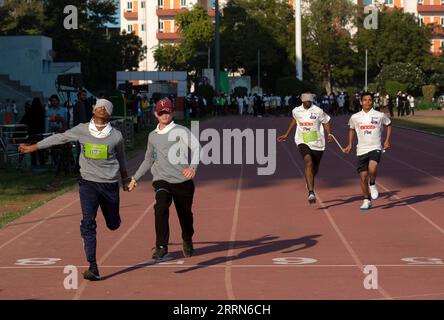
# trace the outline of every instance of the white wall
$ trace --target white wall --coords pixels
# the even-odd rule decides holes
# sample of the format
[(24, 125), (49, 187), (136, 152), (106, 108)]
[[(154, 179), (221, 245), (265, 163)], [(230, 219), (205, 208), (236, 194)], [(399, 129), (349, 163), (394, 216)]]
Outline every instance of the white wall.
[(58, 63), (54, 63), (52, 58), (49, 54), (52, 50), (52, 39), (44, 36), (2, 36), (0, 39), (0, 74), (7, 74), (11, 80), (19, 80), (21, 85), (30, 86), (32, 91), (41, 91), (47, 97), (56, 92), (55, 85), (55, 81), (58, 75), (64, 73), (80, 73), (80, 62), (70, 63), (71, 62)]

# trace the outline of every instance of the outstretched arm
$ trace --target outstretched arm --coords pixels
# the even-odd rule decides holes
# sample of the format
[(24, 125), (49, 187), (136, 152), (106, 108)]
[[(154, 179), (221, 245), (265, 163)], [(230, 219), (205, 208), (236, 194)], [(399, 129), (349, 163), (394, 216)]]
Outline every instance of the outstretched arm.
[(291, 121), (287, 130), (286, 133), (278, 137), (277, 139), (279, 142), (286, 141), (291, 132), (297, 125), (297, 123), (295, 119), (293, 118)]

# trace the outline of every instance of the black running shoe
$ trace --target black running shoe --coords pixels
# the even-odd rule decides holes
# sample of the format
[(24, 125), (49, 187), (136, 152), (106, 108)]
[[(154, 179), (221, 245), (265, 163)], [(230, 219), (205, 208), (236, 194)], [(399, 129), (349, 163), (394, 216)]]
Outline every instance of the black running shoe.
[(166, 257), (168, 253), (168, 247), (166, 246), (158, 246), (160, 247), (156, 247), (154, 252), (151, 259), (160, 260)]
[(190, 239), (190, 241), (183, 241), (183, 253), (184, 257), (191, 257), (193, 254), (194, 252), (193, 243)]
[(88, 270), (83, 273), (84, 280), (85, 279), (92, 281), (97, 281), (101, 280), (101, 278), (99, 274), (98, 268), (96, 267), (90, 267)]

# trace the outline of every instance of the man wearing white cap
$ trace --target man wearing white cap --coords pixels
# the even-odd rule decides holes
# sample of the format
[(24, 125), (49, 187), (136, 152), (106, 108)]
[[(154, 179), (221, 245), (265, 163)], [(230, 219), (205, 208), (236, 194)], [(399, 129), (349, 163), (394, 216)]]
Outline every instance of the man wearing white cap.
[(19, 149), (20, 153), (28, 153), (77, 140), (81, 145), (79, 191), (83, 218), (80, 226), (80, 230), (84, 245), (85, 254), (90, 266), (83, 274), (85, 279), (93, 281), (100, 280), (100, 277), (96, 260), (96, 220), (97, 210), (100, 205), (107, 226), (111, 231), (119, 228), (121, 221), (119, 211), (119, 175), (124, 183), (124, 190), (127, 190), (128, 180), (126, 166), (126, 160), (124, 148), (124, 140), (120, 131), (112, 127), (109, 121), (113, 110), (113, 104), (105, 99), (99, 99), (93, 110), (93, 117), (89, 123), (82, 123), (63, 133), (53, 135), (33, 145), (20, 144)]
[(332, 143), (333, 139), (329, 136), (332, 132), (330, 121), (330, 116), (325, 113), (322, 109), (317, 106), (313, 105), (313, 95), (310, 93), (303, 93), (301, 96), (302, 105), (293, 109), (292, 113), (293, 117), (286, 133), (278, 137), (278, 141), (286, 141), (294, 127), (296, 127), (295, 142), (304, 161), (304, 170), (306, 182), (306, 186), (308, 190), (308, 202), (313, 205), (316, 201), (316, 196), (314, 190), (314, 178), (318, 172), (320, 163), (325, 147), (325, 143), (324, 128), (328, 135), (328, 141)]

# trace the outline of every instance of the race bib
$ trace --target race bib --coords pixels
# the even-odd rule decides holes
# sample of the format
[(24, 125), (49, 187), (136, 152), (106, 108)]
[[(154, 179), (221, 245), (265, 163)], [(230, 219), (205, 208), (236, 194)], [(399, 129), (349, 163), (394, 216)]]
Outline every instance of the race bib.
[(309, 132), (304, 132), (302, 133), (303, 141), (306, 143), (313, 142), (318, 140), (318, 136), (316, 131), (307, 131)]
[(84, 145), (85, 153), (85, 157), (91, 159), (98, 159), (107, 160), (108, 158), (108, 145), (104, 144), (93, 144), (87, 143)]

